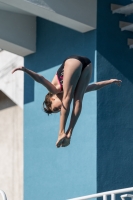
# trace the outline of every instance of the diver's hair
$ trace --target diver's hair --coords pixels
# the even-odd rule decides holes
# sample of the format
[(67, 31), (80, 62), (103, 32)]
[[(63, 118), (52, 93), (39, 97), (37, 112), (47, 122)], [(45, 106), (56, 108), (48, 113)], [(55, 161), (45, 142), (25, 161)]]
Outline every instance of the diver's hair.
[(46, 112), (48, 115), (53, 113), (51, 110), (51, 105), (52, 103), (50, 99), (53, 95), (53, 94), (49, 92), (45, 97), (45, 99), (43, 103), (43, 108), (45, 113)]

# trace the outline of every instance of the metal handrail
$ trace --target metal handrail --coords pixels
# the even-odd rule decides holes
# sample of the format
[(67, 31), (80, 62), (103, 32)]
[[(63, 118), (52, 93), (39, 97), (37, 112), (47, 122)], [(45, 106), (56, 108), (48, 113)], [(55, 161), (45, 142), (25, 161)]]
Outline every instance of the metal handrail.
[(115, 200), (115, 194), (123, 193), (128, 192), (133, 192), (133, 187), (129, 188), (128, 188), (116, 190), (104, 192), (90, 195), (81, 197), (74, 198), (72, 199), (67, 199), (70, 200), (87, 200), (92, 198), (103, 197), (103, 200), (107, 200), (107, 196), (110, 195), (111, 195), (111, 200)]
[(0, 194), (1, 194), (3, 200), (7, 200), (6, 193), (5, 195), (4, 191), (0, 190)]

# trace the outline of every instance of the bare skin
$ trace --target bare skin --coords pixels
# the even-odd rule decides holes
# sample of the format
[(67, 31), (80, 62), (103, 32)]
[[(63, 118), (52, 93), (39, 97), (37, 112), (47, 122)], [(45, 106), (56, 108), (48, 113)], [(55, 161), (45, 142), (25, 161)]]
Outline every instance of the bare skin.
[(58, 139), (55, 146), (60, 147), (61, 144), (66, 136), (65, 129), (66, 122), (70, 111), (70, 106), (72, 99), (74, 95), (75, 89), (77, 85), (79, 79), (81, 75), (82, 67), (82, 65), (80, 61), (74, 58), (66, 60), (66, 61), (64, 65), (64, 71), (63, 88), (64, 88), (63, 92), (63, 96), (61, 109), (60, 114), (60, 125), (59, 130)]
[[(82, 109), (82, 103), (83, 97), (85, 93), (87, 86), (90, 80), (92, 71), (92, 67), (91, 64), (87, 66), (80, 75), (75, 88), (74, 90), (73, 97), (74, 95), (73, 100), (73, 109), (72, 111), (70, 123), (68, 129), (66, 133), (67, 133), (67, 139), (65, 135), (63, 135), (60, 137), (61, 139), (59, 140), (62, 140), (60, 144), (58, 139), (57, 143), (60, 147), (61, 145), (66, 138), (67, 141), (69, 137), (70, 138), (72, 134), (72, 132), (77, 121)], [(64, 137), (63, 139), (62, 136)]]
[[(108, 80), (99, 82), (89, 85), (88, 84), (90, 80), (91, 74), (92, 68), (91, 70), (91, 65), (87, 66), (81, 74), (82, 65), (79, 60), (73, 59), (68, 59), (65, 64), (64, 69), (64, 73), (65, 75), (63, 81), (63, 87), (64, 89), (63, 94), (60, 90), (60, 86), (56, 74), (54, 77), (52, 81), (53, 82), (50, 82), (42, 76), (24, 67), (19, 67), (13, 70), (12, 73), (16, 72), (18, 70), (24, 71), (25, 72), (29, 75), (36, 81), (41, 84), (49, 90), (47, 91), (49, 91), (54, 94), (51, 98), (52, 106), (51, 105), (51, 110), (55, 113), (60, 112), (60, 125), (58, 138), (56, 144), (57, 147), (61, 147), (59, 146), (65, 147), (69, 145), (73, 130), (76, 123), (80, 114), (82, 107), (82, 103), (83, 97), (86, 92), (88, 92), (100, 89), (110, 84), (116, 83), (119, 87), (121, 83), (121, 80), (113, 79)], [(69, 113), (70, 105), (73, 98), (73, 110), (71, 116), (71, 120), (67, 131), (65, 133), (65, 127), (67, 119)]]

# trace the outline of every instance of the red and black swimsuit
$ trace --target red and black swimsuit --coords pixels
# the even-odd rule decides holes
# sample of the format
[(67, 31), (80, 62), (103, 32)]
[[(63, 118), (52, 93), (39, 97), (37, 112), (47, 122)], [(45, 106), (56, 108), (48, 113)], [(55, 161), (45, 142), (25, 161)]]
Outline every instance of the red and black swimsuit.
[(74, 55), (67, 57), (63, 62), (63, 63), (58, 70), (56, 76), (57, 74), (57, 77), (61, 87), (61, 91), (63, 91), (63, 83), (64, 69), (64, 64), (67, 59), (74, 58), (78, 60), (82, 63), (82, 71), (83, 71), (85, 67), (91, 63), (91, 61), (86, 57)]

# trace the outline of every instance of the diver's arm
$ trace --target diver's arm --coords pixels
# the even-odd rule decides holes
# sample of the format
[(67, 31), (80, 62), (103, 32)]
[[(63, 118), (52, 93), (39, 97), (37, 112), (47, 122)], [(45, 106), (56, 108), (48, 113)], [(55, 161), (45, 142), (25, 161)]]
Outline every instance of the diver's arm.
[(53, 84), (42, 76), (43, 75), (38, 74), (35, 72), (24, 67), (19, 67), (15, 69), (11, 72), (14, 73), (14, 72), (19, 70), (24, 72), (28, 74), (30, 76), (37, 82), (41, 84), (48, 89), (48, 91), (54, 94), (57, 94), (59, 92)]
[(118, 85), (119, 86), (120, 86), (122, 81), (121, 80), (113, 79), (109, 79), (111, 80), (107, 80), (94, 83), (95, 84), (88, 85), (86, 90), (85, 93), (96, 90), (98, 90), (106, 86), (114, 83)]

